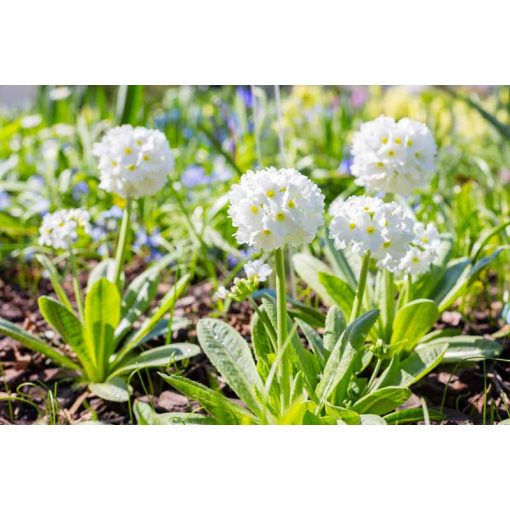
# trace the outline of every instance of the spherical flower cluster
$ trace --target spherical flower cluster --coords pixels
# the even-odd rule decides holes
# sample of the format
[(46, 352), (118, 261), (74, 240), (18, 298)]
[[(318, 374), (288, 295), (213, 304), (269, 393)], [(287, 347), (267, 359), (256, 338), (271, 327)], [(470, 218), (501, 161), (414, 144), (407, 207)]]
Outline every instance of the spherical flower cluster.
[(78, 238), (81, 232), (90, 236), (91, 231), (90, 222), (90, 216), (88, 212), (82, 209), (71, 209), (69, 210), (60, 210), (53, 213), (49, 213), (44, 216), (40, 229), (39, 243), (44, 246), (49, 246), (55, 249), (68, 249)]
[(416, 223), (414, 229), (415, 238), (412, 243), (411, 247), (401, 261), (399, 267), (399, 271), (404, 274), (408, 274), (414, 276), (419, 276), (427, 272), (437, 257), (439, 248), (441, 243), (441, 239), (436, 227), (431, 222), (426, 225), (422, 223)]
[(370, 252), (371, 257), (376, 260), (379, 268), (386, 269), (393, 272), (397, 270), (402, 259), (410, 248), (410, 244), (414, 237), (413, 229), (414, 221), (399, 204), (395, 202), (385, 203), (378, 198), (363, 196), (352, 196), (342, 203), (338, 202), (333, 212), (335, 213), (329, 228), (329, 234), (338, 249), (351, 249), (353, 253), (363, 254)]
[(369, 191), (379, 191), (406, 194), (428, 183), (435, 170), (435, 160), (436, 146), (432, 135), (427, 126), (419, 122), (406, 118), (401, 119), (397, 123), (392, 117), (381, 116), (374, 120), (363, 124), (354, 137), (352, 152), (354, 160), (350, 170), (356, 178), (356, 183), (365, 187)]
[(311, 242), (315, 236), (318, 228), (323, 224), (324, 197), (316, 184), (294, 169), (276, 169), (272, 167), (258, 171), (249, 171), (243, 175), (239, 184), (233, 186), (229, 194), (230, 205), (229, 214), (237, 231), (236, 236), (238, 243), (245, 243), (257, 249), (268, 252), (288, 244), (297, 245)]
[(231, 299), (237, 301), (241, 301), (245, 299), (256, 290), (257, 290), (259, 283), (266, 281), (272, 271), (269, 265), (258, 259), (247, 263), (243, 268), (247, 278), (235, 278), (232, 286), (229, 290), (223, 286), (218, 289), (214, 296), (215, 299)]
[(164, 184), (168, 174), (172, 171), (174, 164), (173, 157), (167, 139), (161, 131), (126, 125), (109, 130), (100, 143), (94, 144), (93, 154), (99, 158), (99, 165), (101, 182), (100, 187), (108, 191), (117, 193), (123, 197), (140, 197), (154, 194), (160, 190)]

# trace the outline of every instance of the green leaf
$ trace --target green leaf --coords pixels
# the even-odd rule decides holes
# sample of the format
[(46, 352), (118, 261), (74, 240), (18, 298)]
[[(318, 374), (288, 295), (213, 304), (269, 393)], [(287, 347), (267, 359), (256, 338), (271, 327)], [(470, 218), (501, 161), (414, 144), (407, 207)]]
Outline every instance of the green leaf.
[(322, 272), (318, 273), (318, 279), (321, 285), (323, 286), (330, 297), (343, 313), (346, 317), (350, 315), (354, 301), (355, 293), (350, 286), (338, 277), (334, 275)]
[(248, 406), (256, 414), (259, 410), (259, 404), (256, 398), (255, 387), (262, 393), (263, 385), (258, 373), (251, 353), (247, 343), (233, 328), (217, 319), (200, 319), (197, 328), (198, 340), (204, 352), (232, 389)]
[(394, 410), (397, 407), (403, 404), (411, 396), (411, 392), (408, 388), (396, 387), (386, 387), (377, 390), (367, 395), (356, 402), (352, 407), (353, 410), (361, 414), (371, 414), (382, 415)]
[(338, 387), (341, 389), (339, 397), (341, 399), (345, 393), (349, 379), (355, 371), (356, 365), (360, 362), (363, 351), (363, 343), (368, 333), (375, 323), (379, 315), (379, 310), (373, 310), (366, 313), (357, 319), (347, 327), (334, 347), (328, 359), (321, 379), (316, 389), (316, 393), (321, 405), (325, 402), (330, 394)]
[(145, 368), (164, 367), (168, 366), (170, 363), (180, 361), (195, 356), (201, 352), (198, 346), (190, 343), (175, 343), (173, 344), (165, 345), (150, 349), (132, 358), (126, 358), (123, 364), (115, 367), (115, 371), (111, 376), (125, 374), (137, 370)]
[(157, 414), (149, 404), (137, 400), (133, 407), (134, 412), (138, 425), (145, 425), (205, 425), (216, 424), (217, 422), (209, 417), (196, 413), (167, 413)]
[[(127, 288), (122, 299), (121, 312), (121, 321), (115, 332), (115, 340), (117, 344), (122, 340), (132, 327), (135, 321), (145, 312), (156, 296), (159, 279), (161, 271), (169, 265), (175, 258), (174, 253), (164, 257), (155, 264), (134, 279)], [(173, 287), (174, 291), (177, 292), (179, 288)]]
[(443, 359), (444, 355), (447, 350), (445, 346), (435, 345), (430, 345), (414, 352), (403, 361), (400, 363), (401, 373), (399, 384), (408, 387), (414, 384), (440, 364)]
[(114, 331), (120, 320), (120, 296), (118, 291), (116, 285), (105, 278), (101, 278), (92, 285), (90, 291), (86, 294), (84, 315), (85, 319), (85, 339), (88, 349), (89, 354), (97, 368), (96, 373), (98, 380), (94, 382), (101, 382), (106, 378), (109, 359), (113, 351), (114, 345)]
[(36, 258), (43, 267), (47, 272), (51, 283), (54, 290), (60, 300), (67, 309), (71, 311), (73, 310), (72, 306), (62, 286), (61, 287), (59, 276), (57, 270), (54, 265), (45, 255), (41, 254), (37, 254)]
[(306, 323), (298, 319), (295, 321), (303, 332), (307, 340), (319, 363), (321, 368), (323, 368), (326, 362), (327, 358), (327, 354), (321, 336), (311, 327)]
[(32, 235), (36, 232), (35, 228), (28, 226), (26, 222), (14, 217), (3, 211), (0, 211), (0, 233), (2, 232), (10, 236), (15, 237), (19, 237)]
[[(385, 421), (390, 425), (396, 425), (405, 424), (416, 423), (420, 421), (424, 421), (424, 413), (422, 408), (410, 408), (393, 412), (384, 416)], [(429, 408), (428, 411), (429, 417), (431, 421), (439, 421), (445, 418), (440, 412)]]
[(81, 372), (81, 367), (59, 351), (49, 345), (39, 338), (27, 332), (13, 323), (2, 318), (0, 318), (0, 333), (9, 337), (17, 341), (29, 349), (39, 352), (62, 366)]
[(364, 425), (387, 425), (387, 423), (385, 419), (380, 416), (373, 414), (362, 414), (360, 417), (361, 423), (359, 424)]
[(331, 269), (325, 264), (318, 259), (307, 253), (299, 253), (292, 256), (293, 267), (303, 281), (320, 296), (322, 300), (328, 307), (334, 304), (334, 302), (325, 288), (321, 283), (318, 277), (319, 273), (327, 273), (332, 274)]
[(422, 337), (432, 328), (439, 316), (438, 307), (434, 301), (426, 299), (419, 299), (409, 303), (404, 306), (397, 312), (393, 325), (393, 333), (391, 337), (390, 344), (395, 347), (394, 352), (398, 352), (402, 350), (411, 351)]
[(142, 343), (142, 341), (147, 334), (151, 332), (156, 325), (173, 307), (186, 288), (191, 276), (188, 274), (180, 278), (176, 284), (166, 293), (159, 306), (154, 312), (151, 317), (144, 322), (141, 328), (130, 337), (128, 338), (118, 355), (118, 361), (126, 355), (133, 349)]
[(256, 418), (248, 411), (230, 400), (217, 391), (215, 391), (197, 382), (179, 376), (160, 373), (159, 374), (164, 380), (174, 388), (191, 399), (200, 403), (209, 414), (213, 417), (221, 424), (229, 425), (230, 424), (243, 424), (256, 422)]
[[(168, 334), (168, 329), (170, 325), (170, 321), (167, 319), (161, 319), (147, 335), (140, 341), (139, 345), (143, 345), (149, 341)], [(171, 323), (171, 327), (172, 331), (177, 331), (185, 328), (190, 324), (189, 320), (179, 316), (173, 316)]]
[(473, 267), (467, 266), (458, 280), (445, 297), (440, 301), (439, 306), (440, 313), (445, 310), (473, 283), (480, 273), (483, 270), (491, 264), (502, 252), (504, 248), (498, 248), (493, 253), (478, 260)]
[(326, 319), (324, 335), (323, 336), (324, 346), (327, 351), (331, 351), (337, 343), (340, 336), (346, 328), (346, 322), (344, 316), (336, 306), (332, 306), (328, 311)]
[(43, 317), (60, 335), (67, 344), (73, 349), (85, 370), (87, 377), (91, 380), (94, 376), (95, 367), (91, 359), (84, 339), (83, 330), (83, 326), (81, 322), (74, 313), (69, 310), (61, 303), (49, 297), (43, 296), (38, 299), (39, 308)]
[(465, 361), (476, 361), (499, 356), (502, 350), (502, 344), (498, 341), (486, 339), (479, 336), (460, 335), (451, 337), (441, 337), (421, 345), (417, 346), (417, 352), (421, 353), (424, 350), (430, 347), (440, 348), (447, 348), (442, 361), (446, 363), (459, 363)]
[(470, 265), (470, 261), (467, 257), (462, 259), (453, 261), (449, 263), (447, 268), (432, 291), (430, 292), (429, 297), (435, 301), (438, 305), (449, 294), (458, 282), (464, 280), (468, 273)]
[(304, 383), (309, 394), (312, 399), (315, 400), (315, 386), (316, 388), (319, 372), (319, 368), (318, 363), (313, 354), (302, 345), (301, 340), (297, 334), (293, 333), (291, 337), (291, 343), (297, 360), (297, 364), (304, 377)]
[(257, 359), (263, 358), (273, 352), (271, 341), (264, 325), (257, 312), (253, 316), (251, 330), (252, 342), (255, 354)]
[(87, 284), (87, 293), (92, 289), (93, 284), (101, 278), (105, 278), (112, 282), (114, 278), (114, 267), (115, 263), (113, 259), (109, 258), (100, 262), (90, 271)]
[(119, 378), (114, 378), (107, 382), (99, 383), (90, 383), (89, 386), (90, 391), (104, 400), (116, 402), (128, 402), (131, 391), (126, 381)]

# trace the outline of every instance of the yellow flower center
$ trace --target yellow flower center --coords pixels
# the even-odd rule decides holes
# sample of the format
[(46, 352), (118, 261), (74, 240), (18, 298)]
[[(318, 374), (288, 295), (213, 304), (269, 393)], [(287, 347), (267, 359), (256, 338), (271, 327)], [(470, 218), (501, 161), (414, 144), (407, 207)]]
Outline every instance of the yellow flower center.
[(401, 138), (397, 138), (399, 137), (395, 138), (395, 141), (394, 139), (395, 144), (401, 144), (402, 142)]
[(268, 190), (266, 193), (266, 195), (270, 198), (274, 197), (275, 195), (275, 194), (274, 190)]
[(388, 139), (387, 137), (383, 137), (385, 138), (381, 138), (383, 139), (381, 140), (383, 144), (384, 144), (388, 143)]
[(133, 164), (129, 164), (131, 165), (127, 165), (129, 166), (127, 167), (129, 171), (134, 171), (136, 168), (137, 167)]
[(412, 139), (408, 139), (407, 143), (407, 147), (412, 147), (414, 142), (413, 141)]
[(356, 228), (356, 224), (354, 223), (350, 223), (349, 228), (351, 229), (349, 230), (354, 230)]
[(278, 212), (276, 215), (276, 219), (279, 221), (284, 221), (286, 217), (284, 213), (282, 212)]
[(380, 168), (384, 168), (385, 164), (384, 166), (384, 163), (379, 161), (378, 163), (377, 161), (377, 166)]
[(369, 234), (373, 234), (375, 231), (375, 227), (371, 226), (368, 226), (366, 230), (367, 233)]
[(252, 205), (250, 209), (253, 214), (257, 214), (259, 209), (257, 205)]
[(395, 155), (395, 151), (391, 150), (389, 152), (388, 150), (388, 154), (390, 157), (394, 157)]
[(148, 155), (144, 155), (143, 157), (144, 161), (148, 161), (150, 160), (150, 156)]
[(267, 229), (265, 229), (261, 232), (265, 235), (270, 235), (272, 234), (271, 230)]
[(295, 204), (294, 200), (290, 199), (292, 200), (289, 200), (288, 204), (288, 208), (293, 209), (291, 208), (295, 208)]
[(124, 150), (124, 154), (126, 155), (130, 155), (132, 153), (132, 149), (130, 147), (126, 147)]

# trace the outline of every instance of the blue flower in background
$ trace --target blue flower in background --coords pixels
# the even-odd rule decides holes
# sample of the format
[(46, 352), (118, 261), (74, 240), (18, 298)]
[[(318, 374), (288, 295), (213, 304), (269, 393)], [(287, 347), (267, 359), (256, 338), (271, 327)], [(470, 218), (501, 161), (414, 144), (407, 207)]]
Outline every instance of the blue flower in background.
[(211, 184), (211, 177), (205, 174), (205, 169), (201, 166), (195, 165), (191, 165), (183, 172), (181, 180), (182, 183), (185, 187), (190, 188), (201, 185)]
[(249, 248), (239, 250), (241, 257), (237, 257), (232, 254), (227, 254), (227, 267), (230, 271), (242, 261), (250, 259), (253, 254), (257, 251), (251, 247), (247, 247)]
[(351, 171), (350, 169), (353, 161), (351, 157), (342, 160), (338, 168), (338, 172), (344, 175), (351, 175)]
[(253, 97), (251, 92), (251, 88), (248, 86), (241, 86), (237, 87), (237, 93), (242, 99), (244, 103), (247, 108), (252, 108), (253, 104)]
[(10, 205), (11, 201), (10, 197), (8, 193), (2, 190), (0, 190), (0, 210), (4, 210), (8, 208)]
[(192, 138), (194, 133), (192, 129), (187, 127), (183, 131), (183, 135), (186, 140), (187, 138), (187, 140)]
[(153, 261), (159, 259), (162, 255), (159, 249), (161, 243), (161, 239), (160, 230), (157, 228), (153, 229), (151, 233), (148, 235), (146, 229), (142, 227), (137, 231), (136, 236), (135, 242), (132, 244), (136, 251), (140, 251), (145, 248), (149, 248), (149, 255), (144, 259), (147, 261)]
[(83, 196), (89, 192), (89, 188), (88, 184), (84, 181), (81, 181), (75, 185), (72, 191), (72, 195), (74, 200), (77, 201)]
[(123, 210), (117, 206), (113, 206), (108, 210), (104, 212), (103, 212), (101, 216), (105, 219), (121, 219), (123, 216)]

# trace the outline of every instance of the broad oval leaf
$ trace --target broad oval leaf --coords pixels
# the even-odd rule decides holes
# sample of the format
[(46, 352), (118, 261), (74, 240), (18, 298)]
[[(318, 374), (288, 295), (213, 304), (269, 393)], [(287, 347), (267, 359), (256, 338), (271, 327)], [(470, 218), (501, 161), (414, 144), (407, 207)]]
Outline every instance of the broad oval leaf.
[(213, 390), (199, 383), (180, 376), (158, 373), (164, 380), (174, 388), (191, 399), (196, 401), (202, 405), (207, 412), (217, 420), (221, 424), (233, 424), (256, 423), (256, 418), (248, 411), (235, 403), (223, 395), (218, 391)]
[(120, 320), (120, 296), (116, 285), (105, 278), (99, 278), (92, 286), (86, 296), (84, 316), (85, 316), (85, 338), (90, 356), (97, 368), (96, 369), (97, 383), (105, 380), (107, 375), (108, 361), (113, 351), (114, 345), (114, 331)]
[(131, 389), (125, 380), (119, 378), (115, 378), (106, 382), (100, 383), (90, 383), (89, 388), (94, 394), (104, 400), (116, 402), (125, 402), (129, 400)]
[(171, 363), (195, 356), (200, 353), (200, 348), (196, 345), (189, 343), (176, 343), (165, 345), (150, 349), (138, 355), (133, 358), (125, 359), (124, 364), (117, 367), (112, 375), (119, 375), (128, 373), (137, 370), (145, 368), (165, 367)]
[(447, 348), (443, 358), (443, 362), (448, 363), (459, 363), (465, 361), (476, 361), (499, 356), (503, 348), (501, 343), (495, 340), (491, 340), (478, 336), (462, 335), (458, 336), (438, 338), (434, 340), (418, 346), (417, 353), (429, 347)]
[(355, 293), (349, 285), (338, 277), (334, 275), (322, 272), (318, 273), (318, 279), (320, 283), (325, 289), (328, 294), (335, 304), (338, 306), (345, 316), (349, 316), (351, 312), (355, 296)]
[(17, 341), (29, 349), (39, 352), (62, 366), (81, 372), (81, 367), (73, 361), (56, 349), (52, 347), (39, 338), (29, 333), (15, 324), (0, 317), (0, 333), (1, 333)]
[(395, 352), (403, 350), (411, 351), (422, 337), (432, 328), (439, 316), (439, 311), (435, 302), (427, 299), (419, 299), (409, 303), (404, 306), (397, 312), (393, 325), (393, 331), (390, 342), (394, 347)]
[(329, 357), (320, 381), (316, 389), (316, 393), (321, 405), (325, 402), (330, 394), (338, 387), (341, 389), (339, 398), (341, 399), (346, 390), (348, 382), (355, 370), (357, 365), (361, 363), (361, 358), (363, 354), (362, 348), (364, 340), (375, 323), (379, 315), (379, 310), (373, 310), (364, 314), (353, 322), (347, 327), (334, 347)]
[(59, 333), (62, 338), (72, 349), (76, 354), (90, 380), (94, 377), (94, 365), (91, 359), (84, 339), (83, 326), (80, 320), (67, 308), (61, 303), (50, 297), (42, 296), (38, 301), (40, 311), (45, 320)]
[(322, 300), (328, 307), (334, 304), (334, 302), (325, 288), (320, 281), (318, 275), (321, 273), (333, 274), (331, 270), (328, 266), (318, 259), (307, 253), (299, 253), (292, 256), (293, 267), (303, 281), (320, 296)]
[(367, 395), (356, 402), (352, 407), (353, 410), (361, 414), (371, 414), (382, 415), (390, 412), (405, 402), (411, 396), (411, 392), (408, 388), (396, 387), (386, 387), (377, 390)]
[(259, 403), (257, 402), (255, 388), (261, 392), (263, 391), (263, 385), (255, 365), (251, 352), (245, 339), (234, 329), (220, 320), (214, 319), (201, 319), (198, 323), (197, 328), (198, 340), (204, 352), (232, 389), (248, 406), (254, 413), (259, 411)]

